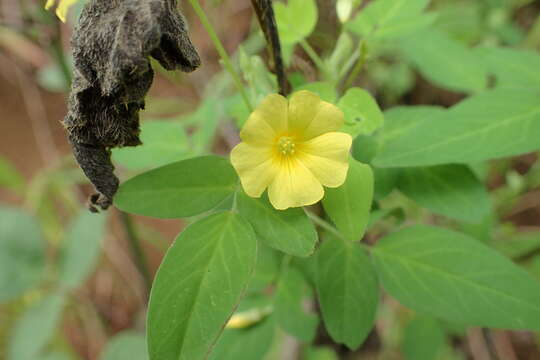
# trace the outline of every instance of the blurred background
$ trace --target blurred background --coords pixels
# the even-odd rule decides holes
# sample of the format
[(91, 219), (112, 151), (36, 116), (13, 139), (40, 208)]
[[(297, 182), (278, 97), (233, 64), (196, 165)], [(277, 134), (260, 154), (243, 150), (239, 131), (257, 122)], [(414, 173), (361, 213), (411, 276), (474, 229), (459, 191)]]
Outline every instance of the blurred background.
[[(114, 209), (94, 218), (86, 212), (85, 202), (92, 189), (73, 159), (61, 121), (66, 112), (66, 102), (71, 76), (70, 34), (85, 0), (79, 1), (71, 10), (66, 23), (62, 23), (38, 0), (0, 0), (0, 359), (12, 360), (57, 359), (145, 359), (144, 328), (145, 311), (151, 280), (168, 246), (184, 226), (180, 220), (156, 220), (122, 214)], [(147, 109), (142, 113), (144, 149), (122, 149), (114, 152), (113, 157), (119, 177), (124, 180), (143, 170), (184, 158), (211, 152), (225, 155), (237, 141), (237, 129), (248, 113), (228, 74), (223, 72), (214, 46), (186, 0), (180, 4), (190, 26), (190, 35), (203, 61), (203, 66), (192, 74), (168, 73), (155, 62), (156, 77), (147, 100)], [(433, 26), (466, 47), (479, 44), (506, 46), (536, 51), (540, 49), (540, 0), (434, 0), (429, 8), (439, 13)], [(517, 230), (528, 230), (529, 237), (512, 244), (497, 244), (540, 276), (540, 260), (536, 260), (540, 247), (540, 164), (536, 153), (516, 158), (494, 161), (474, 169), (488, 185), (494, 200), (498, 225), (493, 231), (496, 239)], [(428, 105), (451, 106), (465, 97), (465, 93), (435, 85), (413, 66), (413, 62), (398, 51), (381, 47), (368, 58), (364, 72), (354, 82), (374, 94), (383, 110), (399, 105)], [(275, 79), (264, 69), (267, 58), (264, 41), (249, 1), (208, 0), (203, 2), (204, 8), (245, 82), (253, 90), (252, 100), (255, 104), (261, 94), (275, 92)], [(402, 359), (407, 352), (403, 347), (421, 347), (423, 342), (439, 341), (438, 332), (431, 330), (429, 321), (420, 322), (408, 330), (400, 313), (404, 310), (390, 298), (383, 302), (376, 330), (359, 351), (351, 352), (329, 343), (323, 333), (316, 341), (325, 350), (302, 355), (309, 359), (368, 359)], [(341, 22), (336, 12), (336, 0), (318, 0), (319, 18), (315, 30), (307, 40), (313, 50), (326, 59), (331, 55), (340, 33)], [(493, 359), (479, 330), (445, 329), (444, 344), (451, 349), (447, 358)], [(492, 339), (507, 359), (540, 359), (538, 333), (497, 331)], [(288, 54), (288, 73), (294, 89), (321, 79), (312, 58), (298, 46)], [(266, 359), (299, 359), (296, 343), (284, 335), (273, 347)], [(481, 223), (467, 230), (481, 237), (485, 228)], [(352, 1), (353, 14), (370, 1)], [(67, 291), (65, 296), (54, 295), (50, 290), (59, 286)]]

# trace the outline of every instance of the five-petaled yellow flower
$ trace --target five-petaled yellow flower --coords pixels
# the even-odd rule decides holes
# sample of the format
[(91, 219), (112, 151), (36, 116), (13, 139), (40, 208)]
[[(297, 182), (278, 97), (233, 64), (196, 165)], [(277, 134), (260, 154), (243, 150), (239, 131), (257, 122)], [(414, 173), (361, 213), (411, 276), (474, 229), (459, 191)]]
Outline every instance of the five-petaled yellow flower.
[(324, 192), (323, 185), (327, 187), (338, 187), (344, 183), (348, 170), (348, 160), (352, 139), (349, 134), (338, 132), (344, 121), (344, 116), (341, 110), (332, 104), (321, 100), (316, 94), (308, 91), (300, 91), (292, 95), (289, 101), (283, 96), (276, 94), (269, 95), (250, 116), (240, 133), (242, 142), (231, 151), (231, 162), (239, 175), (243, 189), (250, 197), (260, 197), (267, 187), (270, 201), (275, 208), (280, 210), (314, 204), (323, 198)]
[[(66, 19), (69, 8), (75, 4), (78, 0), (59, 0), (59, 2), (56, 9), (56, 13), (62, 22), (66, 22)], [(47, 0), (45, 7), (48, 10), (53, 7), (56, 2), (56, 0)]]

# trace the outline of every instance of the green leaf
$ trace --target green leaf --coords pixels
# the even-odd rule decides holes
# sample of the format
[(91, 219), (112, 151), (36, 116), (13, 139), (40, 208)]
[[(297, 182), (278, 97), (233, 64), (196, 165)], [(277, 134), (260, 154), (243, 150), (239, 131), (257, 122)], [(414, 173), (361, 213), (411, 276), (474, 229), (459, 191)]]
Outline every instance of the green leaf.
[(415, 126), (404, 131), (390, 142), (381, 148), (374, 161), (375, 166), (401, 167), (406, 166), (420, 166), (453, 163), (470, 163), (490, 159), (516, 155), (540, 149), (540, 107), (538, 103), (538, 94), (533, 91), (527, 92), (501, 89), (485, 92), (467, 99), (441, 114), (435, 119), (424, 119)]
[(92, 272), (97, 263), (101, 247), (101, 241), (104, 235), (105, 229), (106, 216), (102, 214), (97, 214), (91, 213), (85, 210), (78, 215), (69, 226), (66, 233), (65, 243), (60, 260), (59, 279), (60, 284), (68, 288), (74, 288), (82, 284)]
[(374, 324), (379, 295), (379, 290), (375, 271), (369, 258), (358, 244), (338, 239), (331, 239), (324, 242), (318, 252), (317, 281), (317, 291), (325, 327), (334, 341), (345, 344), (351, 349), (357, 349), (369, 334)]
[(241, 215), (250, 222), (259, 238), (268, 246), (292, 255), (305, 257), (313, 253), (318, 238), (316, 230), (302, 208), (293, 208), (281, 211), (273, 208), (266, 196), (259, 199), (252, 198), (240, 191), (237, 195), (238, 209)]
[(233, 118), (237, 127), (242, 128), (249, 116), (250, 112), (245, 103), (240, 93), (236, 93), (236, 94), (226, 99), (225, 98), (226, 111), (227, 115)]
[(262, 243), (258, 243), (257, 263), (252, 277), (250, 281), (248, 292), (252, 292), (257, 293), (262, 292), (270, 286), (274, 285), (276, 279), (279, 275), (280, 267), (282, 261), (283, 253), (277, 251), (267, 246)]
[(151, 360), (175, 359), (184, 360), (203, 359), (210, 351), (246, 288), (256, 261), (256, 238), (251, 226), (238, 215), (230, 212), (222, 212), (207, 217), (189, 226), (176, 240), (167, 253), (160, 267), (153, 285), (149, 305), (147, 327), (148, 345)]
[(123, 331), (112, 338), (106, 345), (102, 355), (99, 359), (103, 360), (147, 360), (148, 358), (145, 336), (141, 334), (131, 331)]
[(354, 137), (361, 134), (371, 134), (384, 124), (384, 117), (375, 99), (365, 90), (358, 88), (350, 88), (338, 102), (338, 107), (344, 112), (345, 118), (345, 125), (342, 130), (350, 134)]
[[(418, 32), (428, 27), (434, 23), (438, 16), (438, 13), (426, 13), (424, 14), (418, 14), (399, 18), (399, 22), (394, 22), (376, 31), (373, 38), (379, 41), (383, 39), (387, 40), (390, 39), (400, 39)], [(427, 32), (432, 30), (423, 30)]]
[(441, 228), (422, 226), (413, 226), (394, 233), (380, 240), (372, 251), (381, 282), (385, 290), (404, 305), (420, 312), (470, 326), (478, 326), (499, 328), (540, 330), (540, 284), (526, 272), (507, 259), (483, 244), (465, 235)]
[(293, 268), (288, 268), (282, 275), (278, 284), (275, 297), (274, 314), (278, 325), (284, 330), (298, 339), (304, 342), (309, 342), (313, 340), (315, 336), (318, 323), (318, 319), (315, 314), (303, 312), (303, 302), (307, 288), (307, 284), (301, 273), (297, 270)]
[[(342, 31), (338, 38), (336, 42), (333, 50), (329, 57), (325, 59), (327, 70), (330, 72), (331, 76), (338, 77), (333, 80), (335, 81), (339, 81), (339, 75), (343, 70), (347, 64), (350, 60), (351, 56), (357, 45), (357, 43), (350, 34), (346, 31)], [(353, 0), (344, 0), (350, 2)], [(339, 5), (336, 6), (339, 8)]]
[(503, 87), (508, 88), (540, 88), (540, 73), (536, 70), (540, 68), (540, 54), (530, 51), (507, 48), (481, 48), (476, 51), (484, 60), (487, 65), (489, 72), (494, 74), (497, 78), (496, 85), (499, 88)]
[(201, 155), (210, 152), (211, 148), (213, 144), (220, 121), (221, 115), (224, 111), (224, 103), (219, 99), (211, 96), (205, 98), (205, 99), (194, 113), (190, 114), (188, 120), (199, 127), (190, 135), (193, 154)]
[(428, 122), (431, 120), (439, 118), (441, 114), (445, 112), (444, 108), (435, 106), (396, 106), (384, 112), (385, 121), (384, 125), (377, 134), (377, 138), (380, 144), (382, 145), (400, 138), (404, 134), (415, 131), (412, 129), (422, 121)]
[(328, 82), (312, 82), (310, 83), (304, 84), (296, 88), (295, 87), (295, 91), (306, 90), (310, 91), (316, 94), (323, 100), (331, 103), (335, 103), (337, 99), (337, 93), (336, 89), (334, 85)]
[(44, 298), (25, 311), (21, 318), (17, 320), (13, 334), (9, 344), (8, 353), (8, 360), (35, 360), (54, 335), (58, 323), (60, 319), (65, 302), (64, 296), (53, 294)]
[(405, 168), (401, 171), (398, 182), (398, 189), (407, 196), (421, 205), (439, 214), (470, 223), (479, 223), (489, 214), (491, 207), (489, 196), (485, 188), (466, 165), (443, 165), (428, 167)]
[(354, 140), (352, 146), (351, 154), (355, 160), (360, 162), (369, 164), (373, 159), (377, 153), (378, 149), (378, 143), (375, 137), (366, 135), (358, 135)]
[(20, 173), (6, 158), (0, 157), (0, 186), (13, 190), (17, 192), (21, 192), (24, 187), (25, 181), (23, 177)]
[(239, 51), (239, 59), (240, 71), (248, 86), (250, 93), (252, 102), (255, 104), (260, 103), (267, 94), (274, 92), (277, 86), (275, 75), (269, 72), (268, 68), (259, 55), (248, 55), (241, 45)]
[(426, 360), (441, 359), (441, 354), (446, 344), (446, 338), (443, 330), (438, 321), (430, 317), (422, 316), (417, 316), (408, 323), (404, 330), (402, 350), (406, 360)]
[(180, 123), (168, 121), (149, 121), (143, 123), (141, 127), (141, 136), (142, 145), (135, 147), (126, 147), (117, 149), (113, 149), (112, 153), (114, 161), (129, 169), (136, 170), (153, 168), (165, 165), (169, 163), (181, 160), (187, 157), (189, 153), (189, 148), (188, 139), (184, 129)]
[(131, 179), (122, 184), (115, 198), (116, 206), (124, 211), (141, 215), (163, 218), (172, 218), (187, 217), (199, 214), (211, 209), (233, 193), (236, 189), (237, 179), (236, 173), (227, 159), (214, 156), (206, 156), (185, 160), (146, 172)]
[(479, 42), (484, 37), (485, 31), (485, 3), (480, 2), (461, 1), (457, 2), (446, 2), (437, 4), (437, 11), (438, 15), (435, 26), (447, 34), (463, 43), (471, 44)]
[(487, 74), (486, 69), (480, 57), (476, 56), (472, 51), (457, 41), (436, 29), (432, 29), (429, 31), (418, 32), (413, 36), (400, 40), (398, 45), (405, 55), (428, 80), (441, 87), (460, 92), (474, 93), (485, 89), (487, 85)]
[(347, 178), (344, 184), (337, 188), (327, 188), (322, 202), (325, 210), (332, 220), (338, 229), (346, 239), (353, 241), (359, 241), (362, 237), (369, 219), (374, 189), (373, 173), (369, 165), (363, 164), (351, 159)]
[(276, 20), (279, 32), (280, 38), (283, 44), (287, 45), (297, 43), (309, 36), (314, 29), (317, 22), (318, 16), (317, 6), (314, 0), (289, 0), (287, 4), (276, 2), (273, 4), (275, 13)]
[(387, 196), (396, 188), (400, 173), (402, 169), (396, 168), (380, 168), (374, 167), (373, 169), (375, 186), (374, 187), (374, 199), (378, 200), (382, 199)]
[(275, 332), (275, 325), (271, 318), (265, 320), (261, 323), (255, 325), (245, 329), (226, 329), (210, 355), (209, 360), (254, 360), (263, 359), (266, 354), (269, 350), (274, 338)]
[(393, 32), (395, 36), (399, 36), (399, 31), (391, 31), (403, 23), (410, 23), (412, 19), (419, 15), (425, 8), (430, 0), (378, 0), (372, 2), (357, 15), (353, 20), (346, 24), (347, 28), (358, 35), (365, 37), (375, 38), (381, 33), (385, 33)]
[(45, 259), (45, 243), (42, 237), (39, 225), (35, 218), (18, 209), (0, 206), (0, 303), (9, 301), (21, 295), (27, 290), (38, 283), (41, 278), (44, 267)]

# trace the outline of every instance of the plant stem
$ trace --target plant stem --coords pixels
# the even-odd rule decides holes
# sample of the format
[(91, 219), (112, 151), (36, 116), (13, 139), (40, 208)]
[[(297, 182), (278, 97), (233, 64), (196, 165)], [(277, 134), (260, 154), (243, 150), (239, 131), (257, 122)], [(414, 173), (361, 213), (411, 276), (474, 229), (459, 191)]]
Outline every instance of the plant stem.
[(304, 39), (300, 41), (300, 44), (304, 50), (322, 73), (326, 75), (327, 71), (327, 70), (326, 66), (324, 62), (315, 51), (308, 42)]
[(128, 242), (133, 254), (134, 258), (134, 262), (142, 277), (147, 291), (145, 292), (148, 294), (151, 288), (152, 278), (145, 255), (143, 251), (135, 229), (133, 221), (130, 215), (124, 212), (120, 211), (119, 213), (120, 219), (127, 237)]
[(343, 235), (332, 225), (328, 222), (317, 215), (309, 211), (306, 211), (306, 212), (308, 216), (313, 222), (329, 232), (338, 237), (343, 240)]
[[(342, 240), (344, 240), (350, 243), (341, 233), (338, 229), (337, 229), (331, 224), (322, 218), (315, 214), (311, 212), (306, 210), (306, 213), (311, 220), (317, 225), (318, 225), (322, 228), (331, 233), (335, 236)], [(359, 245), (364, 248), (368, 252), (372, 250), (370, 246), (369, 246), (364, 243), (360, 242)]]
[(365, 41), (361, 41), (359, 48), (360, 54), (358, 60), (355, 65), (351, 73), (347, 79), (344, 86), (344, 90), (350, 88), (354, 81), (358, 76), (362, 70), (364, 66), (367, 59), (367, 46)]
[(277, 76), (278, 81), (279, 93), (284, 96), (288, 95), (290, 89), (285, 72), (281, 48), (281, 44), (271, 0), (250, 0), (255, 11), (267, 42), (271, 57), (272, 57), (274, 70)]
[(203, 26), (208, 33), (222, 61), (225, 68), (231, 75), (234, 81), (237, 88), (250, 112), (254, 110), (250, 102), (246, 91), (238, 74), (235, 70), (230, 58), (227, 53), (215, 30), (209, 20), (201, 6), (198, 0), (189, 0), (192, 7), (199, 18)]

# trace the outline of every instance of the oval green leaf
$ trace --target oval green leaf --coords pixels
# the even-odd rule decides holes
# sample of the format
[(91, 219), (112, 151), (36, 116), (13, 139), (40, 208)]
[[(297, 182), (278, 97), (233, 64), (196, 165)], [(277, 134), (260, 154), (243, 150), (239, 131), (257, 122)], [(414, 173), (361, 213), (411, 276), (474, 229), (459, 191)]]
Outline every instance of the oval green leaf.
[(250, 197), (243, 192), (237, 194), (237, 203), (240, 214), (251, 223), (257, 235), (266, 245), (291, 255), (305, 257), (313, 253), (318, 237), (317, 233), (313, 225), (302, 208), (293, 208), (281, 211), (274, 209), (265, 196), (258, 199)]
[(115, 203), (117, 207), (126, 212), (159, 218), (174, 218), (187, 217), (200, 214), (213, 208), (235, 191), (237, 182), (237, 175), (227, 159), (215, 156), (206, 156), (189, 159), (171, 164), (146, 172), (131, 179), (122, 184), (115, 198)]
[(183, 360), (204, 359), (210, 351), (245, 290), (255, 265), (257, 248), (255, 235), (250, 225), (238, 215), (230, 212), (222, 212), (205, 218), (193, 224), (184, 230), (167, 253), (158, 271), (151, 293), (148, 313), (147, 330), (148, 347), (151, 360)]
[(374, 189), (373, 173), (369, 165), (363, 164), (351, 159), (349, 170), (345, 183), (341, 186), (337, 188), (327, 188), (322, 203), (325, 210), (338, 229), (346, 239), (353, 241), (360, 241), (368, 224)]
[(454, 163), (471, 163), (496, 158), (516, 155), (540, 149), (540, 107), (538, 100), (540, 92), (536, 91), (501, 90), (488, 91), (471, 97), (439, 115), (436, 119), (423, 119), (415, 126), (408, 128), (383, 146), (374, 160), (375, 166), (394, 167), (421, 166)]
[(385, 290), (406, 306), (420, 312), (466, 325), (500, 328), (540, 330), (540, 283), (523, 270), (504, 257), (483, 244), (465, 235), (441, 228), (422, 226), (413, 226), (394, 233), (380, 240), (373, 250), (376, 267)]
[(186, 158), (189, 154), (188, 139), (183, 127), (179, 122), (163, 121), (148, 121), (141, 125), (141, 137), (142, 145), (134, 147), (128, 147), (113, 149), (112, 154), (113, 161), (117, 162), (128, 169), (136, 170), (154, 168)]
[(472, 50), (440, 31), (435, 29), (428, 31), (417, 32), (412, 36), (403, 39), (399, 41), (400, 48), (406, 56), (425, 77), (436, 85), (452, 90), (462, 92), (477, 92), (485, 89), (487, 85), (487, 70), (481, 58), (475, 54)]
[(133, 331), (124, 331), (114, 336), (107, 344), (100, 359), (103, 360), (148, 360), (148, 356), (145, 337), (143, 334), (140, 334)]
[(305, 279), (299, 271), (294, 268), (289, 268), (281, 275), (276, 291), (274, 309), (274, 314), (277, 324), (284, 330), (298, 339), (304, 342), (310, 342), (314, 339), (319, 321), (316, 315), (312, 313), (306, 313), (303, 308), (304, 298), (308, 290), (308, 285)]
[(345, 120), (345, 124), (342, 130), (350, 134), (355, 137), (361, 134), (371, 134), (384, 124), (384, 116), (375, 100), (370, 93), (363, 89), (359, 88), (350, 88), (338, 102), (338, 107), (344, 112)]
[(8, 360), (35, 360), (54, 336), (56, 330), (62, 314), (66, 299), (62, 295), (56, 294), (52, 294), (42, 299), (28, 308), (16, 322), (12, 337), (9, 344), (8, 353)]
[(357, 349), (368, 335), (374, 325), (375, 318), (379, 295), (379, 290), (375, 271), (369, 258), (358, 244), (338, 239), (331, 239), (325, 241), (318, 252), (317, 261), (317, 275), (316, 286), (325, 326), (333, 340), (344, 344), (351, 349)]
[[(412, 19), (419, 16), (428, 4), (430, 0), (378, 0), (369, 3), (355, 18), (346, 24), (346, 27), (353, 32), (363, 37), (378, 37), (379, 35), (389, 37), (388, 34), (393, 34), (395, 38), (401, 36), (401, 30), (406, 34), (407, 27), (400, 29), (399, 25), (413, 23)], [(421, 19), (416, 21), (421, 23)]]
[(0, 302), (6, 302), (21, 295), (27, 290), (38, 283), (42, 275), (45, 259), (45, 243), (42, 237), (40, 228), (35, 218), (18, 209), (1, 206), (0, 212)]
[(456, 165), (443, 165), (427, 167), (404, 168), (400, 173), (397, 186), (400, 191), (413, 200), (436, 213), (469, 223), (479, 223), (491, 212), (491, 205), (489, 195), (484, 187), (468, 167), (464, 165), (454, 164)]
[(101, 246), (101, 241), (104, 235), (105, 230), (106, 216), (103, 214), (97, 214), (91, 213), (85, 209), (73, 221), (69, 226), (67, 230), (63, 248), (61, 254), (59, 274), (59, 281), (61, 285), (70, 288), (74, 288), (82, 284), (92, 272), (97, 263), (100, 254)]
[(487, 65), (489, 72), (495, 75), (497, 80), (495, 85), (499, 88), (540, 88), (540, 73), (538, 70), (540, 67), (540, 55), (536, 52), (507, 48), (480, 48), (477, 51)]
[(318, 13), (317, 6), (314, 0), (289, 0), (287, 4), (275, 1), (274, 6), (275, 15), (281, 41), (284, 45), (294, 44), (309, 36), (314, 29), (318, 18)]

